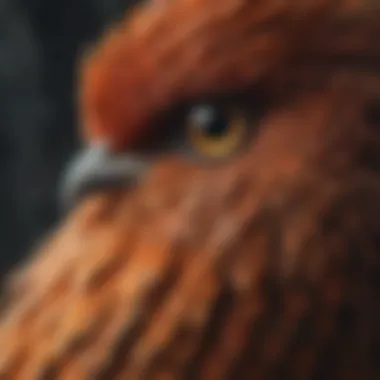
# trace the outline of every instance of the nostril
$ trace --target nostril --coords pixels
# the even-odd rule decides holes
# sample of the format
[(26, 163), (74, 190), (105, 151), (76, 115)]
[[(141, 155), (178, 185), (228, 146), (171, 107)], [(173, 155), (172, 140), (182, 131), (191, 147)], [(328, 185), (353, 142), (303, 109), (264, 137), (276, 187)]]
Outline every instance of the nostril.
[(133, 186), (147, 169), (147, 163), (142, 159), (125, 154), (118, 155), (111, 152), (105, 144), (96, 144), (88, 147), (76, 157), (69, 165), (64, 174), (61, 189), (61, 200), (65, 210), (72, 207), (81, 198), (87, 194), (97, 191), (112, 188), (129, 186)]

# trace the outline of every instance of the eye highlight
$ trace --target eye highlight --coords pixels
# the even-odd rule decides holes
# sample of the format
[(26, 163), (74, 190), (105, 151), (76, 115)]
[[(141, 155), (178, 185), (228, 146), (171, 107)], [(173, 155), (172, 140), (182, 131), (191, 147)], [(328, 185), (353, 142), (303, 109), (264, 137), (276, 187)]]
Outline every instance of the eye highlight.
[(190, 111), (186, 120), (186, 136), (193, 150), (204, 156), (212, 158), (224, 158), (236, 153), (246, 140), (247, 132), (247, 120), (238, 111), (223, 110), (209, 104), (202, 104), (195, 107)]

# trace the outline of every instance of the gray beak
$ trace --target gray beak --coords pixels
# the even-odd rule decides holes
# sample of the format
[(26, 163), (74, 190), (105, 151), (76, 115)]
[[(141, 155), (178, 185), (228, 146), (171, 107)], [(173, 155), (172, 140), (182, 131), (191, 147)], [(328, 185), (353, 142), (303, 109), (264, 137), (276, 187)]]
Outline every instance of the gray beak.
[(148, 166), (146, 162), (139, 158), (126, 154), (119, 154), (111, 153), (106, 144), (95, 144), (86, 148), (75, 157), (68, 167), (64, 174), (61, 186), (61, 195), (60, 200), (63, 204), (64, 210), (73, 207), (78, 200), (85, 195), (91, 192), (114, 187), (127, 187), (135, 185), (138, 180), (146, 170)]

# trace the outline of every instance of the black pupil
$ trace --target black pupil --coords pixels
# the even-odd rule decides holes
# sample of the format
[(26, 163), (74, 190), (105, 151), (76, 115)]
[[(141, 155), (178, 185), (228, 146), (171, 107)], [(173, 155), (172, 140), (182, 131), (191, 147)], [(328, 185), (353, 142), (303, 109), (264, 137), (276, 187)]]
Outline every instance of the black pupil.
[(225, 134), (228, 129), (228, 118), (219, 110), (213, 107), (207, 107), (199, 107), (195, 112), (196, 124), (202, 131), (204, 135), (214, 138), (220, 138)]

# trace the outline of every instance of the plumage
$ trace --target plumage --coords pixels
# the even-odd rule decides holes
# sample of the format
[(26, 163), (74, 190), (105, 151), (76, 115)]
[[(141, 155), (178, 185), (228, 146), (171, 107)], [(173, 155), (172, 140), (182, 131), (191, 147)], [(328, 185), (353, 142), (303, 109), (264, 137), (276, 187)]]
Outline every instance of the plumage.
[[(7, 286), (0, 319), (0, 378), (16, 380), (51, 379), (179, 379), (213, 380), (232, 379), (268, 379), (379, 380), (380, 318), (379, 248), (380, 218), (380, 95), (378, 2), (374, 1), (179, 0), (143, 4), (104, 37), (84, 61), (79, 91), (82, 123), (88, 145), (106, 141), (114, 157), (150, 153), (148, 170), (136, 175), (137, 184), (88, 192), (23, 268), (14, 273)], [(216, 97), (216, 103), (235, 102), (248, 115), (249, 139), (241, 151), (220, 161), (193, 154), (181, 154), (181, 150), (141, 148), (151, 135), (159, 136), (162, 143), (184, 124), (180, 116), (169, 129), (166, 122), (180, 105)]]

